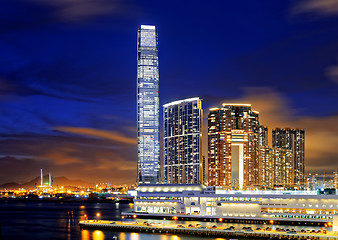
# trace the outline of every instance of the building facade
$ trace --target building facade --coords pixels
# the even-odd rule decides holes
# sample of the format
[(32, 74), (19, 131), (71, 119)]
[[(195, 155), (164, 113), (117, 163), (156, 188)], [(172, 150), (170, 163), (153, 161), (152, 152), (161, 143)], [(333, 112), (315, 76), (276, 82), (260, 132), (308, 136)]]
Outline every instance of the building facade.
[(223, 104), (223, 108), (211, 108), (208, 117), (208, 186), (221, 186), (225, 188), (229, 188), (242, 189), (257, 186), (259, 182), (258, 175), (258, 128), (259, 124), (258, 119), (258, 112), (251, 110), (251, 104)]
[(293, 158), (294, 178), (293, 182), (295, 186), (300, 187), (305, 187), (305, 153), (304, 149), (305, 143), (305, 133), (304, 129), (292, 129), (288, 128), (284, 129), (277, 128), (272, 131), (272, 146), (275, 147), (290, 150), (292, 151)]
[(137, 177), (137, 183), (160, 183), (160, 152), (159, 129), (159, 73), (158, 50), (158, 38), (156, 26), (141, 25), (138, 30), (138, 41), (137, 64), (137, 112), (138, 134), (138, 154)]
[(173, 184), (197, 184), (203, 182), (202, 165), (202, 123), (203, 119), (202, 106), (202, 101), (198, 98), (190, 98), (184, 100), (176, 101), (163, 105), (163, 127), (164, 131), (163, 144), (163, 177), (164, 183)]
[(316, 191), (280, 191), (276, 190), (270, 191), (229, 191), (213, 187), (204, 188), (202, 185), (181, 185), (173, 185), (164, 184), (162, 185), (140, 185), (137, 189), (137, 193), (134, 199), (134, 204), (133, 208), (135, 213), (152, 214), (156, 215), (161, 214), (165, 216), (177, 216), (177, 214), (184, 214), (181, 216), (194, 216), (210, 218), (239, 219), (253, 220), (257, 219), (264, 220), (275, 220), (305, 222), (325, 223), (331, 221), (338, 212), (338, 196), (334, 193), (328, 195), (320, 194)]

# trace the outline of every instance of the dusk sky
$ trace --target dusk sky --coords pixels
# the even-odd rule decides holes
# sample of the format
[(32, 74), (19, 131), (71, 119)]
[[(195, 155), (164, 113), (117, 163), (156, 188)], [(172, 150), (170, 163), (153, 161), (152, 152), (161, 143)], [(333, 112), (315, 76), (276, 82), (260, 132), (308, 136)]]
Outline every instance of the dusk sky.
[(305, 156), (306, 172), (332, 172), (338, 169), (338, 0), (298, 0), (180, 1), (66, 0), (0, 0), (0, 184), (11, 181), (24, 182), (38, 176), (41, 168), (55, 176), (63, 176), (73, 179), (83, 179), (89, 182), (132, 183), (136, 182), (137, 147), (136, 114), (137, 29), (140, 24), (157, 25), (159, 37), (160, 105), (176, 100), (192, 97), (203, 98), (203, 109), (206, 117), (209, 107), (220, 107), (222, 102), (251, 103), (253, 109), (259, 111), (260, 124), (268, 126), (270, 135), (274, 127), (294, 127), (306, 129)]

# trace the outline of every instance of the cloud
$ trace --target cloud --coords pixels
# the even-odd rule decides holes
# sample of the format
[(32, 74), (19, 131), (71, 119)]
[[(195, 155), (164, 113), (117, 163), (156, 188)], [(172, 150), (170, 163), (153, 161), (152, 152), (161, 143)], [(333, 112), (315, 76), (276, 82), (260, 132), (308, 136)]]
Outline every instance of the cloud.
[(326, 75), (329, 76), (327, 77), (333, 81), (333, 82), (338, 83), (338, 66), (331, 66), (326, 69)]
[(76, 134), (88, 136), (102, 138), (111, 140), (122, 143), (134, 145), (138, 143), (137, 142), (136, 138), (132, 138), (123, 136), (116, 132), (111, 131), (107, 131), (89, 128), (71, 127), (59, 126), (61, 127), (54, 127), (54, 130), (61, 131), (61, 132), (74, 133)]
[(53, 176), (64, 176), (70, 178), (82, 179), (92, 183), (103, 182), (109, 182), (115, 184), (125, 183), (130, 184), (135, 182), (136, 178), (136, 168), (137, 150), (135, 145), (118, 142), (112, 143), (111, 139), (99, 138), (90, 138), (74, 135), (59, 136), (37, 135), (2, 135), (0, 139), (0, 151), (2, 155), (0, 157), (1, 166), (0, 173), (0, 183), (16, 181), (25, 182), (37, 177), (40, 168), (47, 172), (51, 172)]
[[(338, 124), (338, 115), (318, 117), (303, 116), (298, 114), (297, 110), (293, 109), (290, 102), (281, 94), (269, 88), (247, 88), (245, 91), (244, 97), (231, 99), (224, 99), (223, 102), (231, 102), (250, 103), (253, 110), (259, 111), (259, 121), (261, 125), (268, 126), (269, 130), (269, 134), (270, 146), (271, 144), (271, 131), (275, 128), (305, 128), (305, 157), (306, 171), (315, 172), (330, 172), (338, 170)], [(220, 102), (218, 99), (213, 106), (220, 106)]]
[(305, 0), (301, 1), (297, 1), (297, 5), (296, 3), (292, 11), (295, 13), (312, 13), (320, 15), (334, 15), (338, 14), (338, 1), (336, 0)]
[(80, 21), (86, 19), (114, 13), (120, 13), (124, 10), (124, 6), (123, 1), (117, 0), (47, 0), (49, 1), (43, 0), (29, 0), (43, 5), (45, 5), (54, 8), (54, 14), (59, 18), (66, 21)]

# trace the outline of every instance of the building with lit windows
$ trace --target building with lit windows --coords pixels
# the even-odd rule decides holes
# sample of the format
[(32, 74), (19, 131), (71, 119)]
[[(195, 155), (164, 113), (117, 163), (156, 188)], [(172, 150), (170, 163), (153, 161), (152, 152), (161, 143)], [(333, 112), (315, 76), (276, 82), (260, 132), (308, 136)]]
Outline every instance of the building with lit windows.
[(304, 153), (305, 153), (304, 149), (305, 143), (305, 133), (304, 129), (288, 129), (290, 128), (283, 129), (277, 128), (272, 131), (272, 146), (278, 148), (286, 149), (292, 151), (293, 158), (294, 178), (294, 185), (297, 187), (305, 187), (305, 158)]
[(333, 216), (338, 213), (338, 195), (334, 194), (328, 195), (321, 195), (316, 191), (281, 191), (277, 190), (265, 191), (243, 191), (225, 190), (215, 187), (205, 187), (201, 185), (193, 184), (186, 185), (184, 184), (162, 184), (160, 185), (140, 185), (136, 191), (134, 201), (133, 212), (139, 214), (143, 214), (148, 217), (151, 215), (157, 216), (180, 216), (202, 218), (220, 218), (224, 219), (266, 220), (321, 223), (332, 222)]
[(287, 149), (279, 148), (275, 148), (277, 147), (272, 148), (267, 146), (259, 146), (259, 180), (261, 189), (286, 188), (292, 188), (294, 184), (294, 177), (293, 158), (292, 151)]
[(203, 118), (202, 109), (202, 101), (197, 97), (176, 101), (163, 105), (163, 128), (164, 132), (163, 143), (163, 177), (164, 183), (175, 184), (198, 184), (203, 180), (201, 172), (202, 168), (202, 156), (201, 152), (202, 148), (202, 122)]
[(306, 186), (307, 188), (312, 190), (321, 189), (338, 189), (338, 173), (336, 172), (332, 173), (321, 174), (315, 173), (308, 173), (307, 176)]
[(292, 151), (288, 149), (278, 148), (272, 148), (272, 155), (271, 153), (272, 161), (272, 174), (273, 178), (272, 182), (273, 182), (275, 188), (278, 187), (293, 187), (294, 183), (294, 173), (293, 156)]
[(258, 145), (261, 146), (268, 146), (268, 128), (264, 126), (258, 126)]
[(274, 175), (273, 171), (274, 167), (272, 159), (272, 153), (273, 155), (272, 148), (268, 146), (263, 145), (265, 146), (259, 146), (259, 179), (260, 187), (263, 189), (271, 189), (274, 187), (274, 183), (273, 178), (274, 180)]
[(211, 108), (208, 117), (208, 186), (221, 186), (225, 188), (230, 188), (241, 189), (252, 188), (258, 185), (259, 181), (258, 176), (258, 128), (259, 124), (258, 119), (258, 112), (251, 110), (251, 104), (223, 104), (222, 108)]
[(160, 183), (160, 152), (159, 129), (159, 79), (158, 46), (158, 38), (156, 26), (141, 25), (138, 30), (137, 74), (137, 107), (138, 139), (138, 154), (137, 177), (137, 183)]

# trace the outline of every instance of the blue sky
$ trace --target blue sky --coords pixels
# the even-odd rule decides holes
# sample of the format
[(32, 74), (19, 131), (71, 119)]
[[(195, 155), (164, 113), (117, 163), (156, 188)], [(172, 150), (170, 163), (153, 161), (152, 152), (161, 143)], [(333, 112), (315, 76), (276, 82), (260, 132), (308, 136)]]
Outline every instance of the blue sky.
[(198, 96), (203, 98), (203, 105), (206, 115), (209, 107), (218, 107), (222, 102), (237, 101), (251, 103), (252, 108), (260, 112), (260, 122), (271, 129), (275, 127), (298, 127), (306, 129), (306, 170), (320, 172), (338, 170), (337, 150), (338, 138), (337, 116), (338, 104), (338, 2), (329, 0), (306, 0), (296, 1), (274, 0), (252, 1), (248, 0), (232, 1), (133, 1), (108, 0), (2, 0), (0, 10), (0, 153), (1, 160), (0, 183), (8, 181), (25, 181), (38, 175), (41, 167), (55, 175), (86, 179), (93, 182), (108, 181), (116, 183), (133, 182), (136, 178), (136, 53), (137, 27), (142, 24), (153, 24), (159, 28), (160, 97), (161, 105), (174, 100)]

